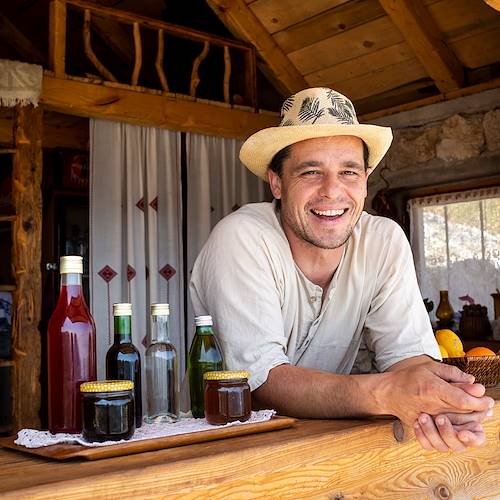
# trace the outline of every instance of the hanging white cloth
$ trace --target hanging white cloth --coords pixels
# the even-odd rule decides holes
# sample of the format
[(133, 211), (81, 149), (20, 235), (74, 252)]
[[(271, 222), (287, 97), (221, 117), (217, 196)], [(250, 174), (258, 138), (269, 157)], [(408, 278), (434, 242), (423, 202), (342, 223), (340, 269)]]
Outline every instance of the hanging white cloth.
[[(269, 186), (243, 166), (239, 159), (239, 152), (243, 141), (235, 139), (217, 137), (191, 133), (186, 133), (187, 165), (187, 259), (188, 281), (196, 257), (206, 241), (212, 229), (220, 219), (247, 203), (271, 200)], [(189, 297), (188, 300), (187, 312), (188, 324), (188, 342), (190, 342), (194, 331), (193, 324), (194, 315)]]
[(489, 317), (493, 320), (493, 303), (491, 295), (500, 285), (500, 236), (498, 215), (500, 208), (500, 187), (488, 188), (416, 198), (409, 201), (408, 208), (410, 215), (410, 240), (413, 252), (419, 285), (423, 296), (434, 301), (433, 317), (439, 301), (439, 290), (448, 290), (451, 304), (455, 311), (459, 311), (465, 303), (458, 298), (468, 296), (480, 304), (488, 307)]
[(39, 65), (32, 64), (4, 59), (0, 59), (0, 106), (9, 107), (13, 107), (17, 105), (27, 105), (31, 104), (38, 107), (38, 101), (42, 88), (43, 68)]
[(184, 338), (184, 291), (182, 245), (182, 216), (180, 162), (180, 133), (165, 130), (92, 119), (90, 123), (91, 178), (90, 199), (90, 259), (92, 312), (97, 326), (97, 346), (98, 378), (105, 377), (105, 356), (113, 335), (112, 304), (118, 302), (132, 302), (132, 332), (134, 345), (140, 350), (143, 372), (145, 368), (144, 354), (150, 323), (149, 304), (157, 302), (168, 302), (170, 306), (170, 329), (171, 339), (178, 351), (180, 374), (184, 372), (185, 347)]

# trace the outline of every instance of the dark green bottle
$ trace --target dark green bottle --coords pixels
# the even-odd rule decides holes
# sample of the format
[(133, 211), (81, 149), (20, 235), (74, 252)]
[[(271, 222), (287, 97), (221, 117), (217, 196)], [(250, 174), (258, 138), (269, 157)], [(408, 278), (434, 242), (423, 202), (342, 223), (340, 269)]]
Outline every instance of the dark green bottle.
[(140, 354), (132, 342), (131, 318), (132, 308), (130, 303), (121, 303), (119, 304), (113, 304), (114, 328), (114, 343), (109, 349), (106, 355), (106, 378), (109, 380), (130, 380), (134, 382), (134, 387), (136, 423), (136, 428), (140, 427), (142, 423), (141, 366)]
[(194, 418), (204, 418), (204, 395), (203, 374), (208, 371), (219, 371), (224, 370), (224, 363), (221, 349), (213, 331), (213, 322), (211, 316), (197, 316), (195, 319), (196, 331), (189, 352), (187, 364), (191, 403), (191, 411)]

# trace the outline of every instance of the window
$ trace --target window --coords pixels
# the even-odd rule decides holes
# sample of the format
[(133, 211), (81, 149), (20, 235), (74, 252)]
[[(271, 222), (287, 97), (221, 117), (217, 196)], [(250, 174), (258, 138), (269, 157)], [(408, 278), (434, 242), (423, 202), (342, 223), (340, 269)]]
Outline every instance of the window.
[(464, 303), (459, 297), (469, 296), (477, 303), (487, 306), (489, 319), (494, 319), (492, 294), (500, 287), (500, 186), (463, 192), (417, 198), (409, 201), (408, 208), (410, 212), (411, 230), (410, 238), (420, 287), (423, 297), (431, 299), (436, 307), (439, 301), (439, 290), (448, 290), (451, 304), (455, 311), (461, 310)]

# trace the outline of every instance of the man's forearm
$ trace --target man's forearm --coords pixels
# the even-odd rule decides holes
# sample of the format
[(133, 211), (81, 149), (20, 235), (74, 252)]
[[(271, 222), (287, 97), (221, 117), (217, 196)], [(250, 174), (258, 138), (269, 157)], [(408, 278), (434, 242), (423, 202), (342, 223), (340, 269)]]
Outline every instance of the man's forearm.
[(379, 391), (380, 387), (385, 386), (381, 382), (390, 375), (386, 374), (364, 375), (339, 375), (291, 365), (281, 365), (270, 370), (267, 382), (253, 392), (254, 401), (260, 407), (271, 407), (277, 410), (280, 414), (304, 418), (338, 418), (387, 414), (387, 410), (383, 404), (383, 398)]

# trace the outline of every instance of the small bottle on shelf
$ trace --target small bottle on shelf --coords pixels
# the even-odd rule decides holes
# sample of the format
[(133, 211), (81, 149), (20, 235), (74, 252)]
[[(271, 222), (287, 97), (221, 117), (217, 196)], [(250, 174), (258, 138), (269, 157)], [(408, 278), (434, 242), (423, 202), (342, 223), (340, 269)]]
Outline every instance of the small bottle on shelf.
[(151, 304), (152, 327), (151, 340), (146, 352), (146, 389), (147, 415), (146, 419), (147, 423), (166, 422), (171, 423), (179, 420), (179, 394), (178, 361), (176, 349), (169, 339), (169, 304)]
[(109, 349), (106, 355), (106, 378), (109, 380), (131, 380), (134, 384), (134, 392), (136, 419), (136, 428), (140, 427), (142, 422), (141, 369), (140, 353), (132, 342), (132, 327), (131, 323), (132, 307), (130, 303), (117, 303), (113, 305), (114, 327), (114, 343)]
[(96, 380), (96, 333), (94, 321), (85, 302), (82, 286), (83, 260), (82, 256), (61, 256), (60, 263), (61, 286), (58, 302), (48, 324), (48, 343), (47, 348), (48, 370), (48, 410), (49, 432), (54, 433), (80, 433), (82, 429), (80, 385), (84, 382)]
[(221, 349), (214, 333), (212, 316), (196, 316), (195, 321), (196, 331), (189, 351), (187, 365), (191, 403), (191, 411), (194, 418), (204, 418), (204, 383), (203, 376), (205, 372), (212, 371), (220, 371), (224, 370), (224, 363)]

